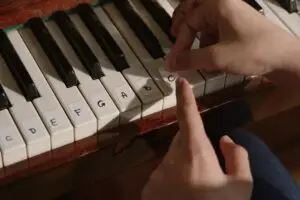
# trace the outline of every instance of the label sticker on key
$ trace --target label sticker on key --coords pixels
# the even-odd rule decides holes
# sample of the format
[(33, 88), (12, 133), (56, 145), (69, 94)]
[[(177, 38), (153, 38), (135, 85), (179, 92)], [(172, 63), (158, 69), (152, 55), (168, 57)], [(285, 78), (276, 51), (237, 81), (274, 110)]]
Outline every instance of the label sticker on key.
[(94, 118), (93, 114), (90, 109), (85, 102), (80, 101), (69, 105), (69, 110), (72, 116), (72, 120), (74, 120), (76, 124), (83, 123), (85, 123), (92, 120)]
[(116, 99), (118, 103), (119, 108), (123, 111), (129, 109), (127, 108), (135, 107), (137, 102), (136, 103), (136, 98), (135, 94), (132, 90), (131, 88), (126, 85), (124, 85), (115, 89), (115, 93)]
[(143, 96), (147, 96), (147, 97), (151, 95), (158, 95), (162, 94), (160, 92), (153, 81), (150, 79), (142, 79), (138, 81), (137, 82), (137, 86), (139, 89), (139, 93)]
[(53, 133), (57, 131), (58, 130), (64, 130), (62, 129), (67, 128), (67, 122), (69, 121), (65, 120), (64, 114), (59, 111), (61, 110), (52, 110), (45, 113), (46, 121), (46, 125)]
[(5, 129), (0, 129), (1, 134), (0, 135), (0, 145), (2, 149), (0, 150), (4, 151), (15, 148), (17, 148), (20, 146), (24, 145), (24, 142), (21, 136), (17, 130), (17, 129), (13, 127), (9, 127)]
[(37, 119), (33, 119), (27, 120), (22, 123), (22, 128), (21, 126), (22, 132), (27, 142), (34, 142), (34, 141), (48, 136), (48, 134), (44, 126), (40, 121), (38, 118)]
[(102, 116), (110, 114), (115, 111), (115, 107), (113, 103), (110, 99), (108, 95), (103, 94), (99, 93), (99, 94), (93, 96), (92, 98), (93, 104), (97, 105), (96, 106), (96, 109), (99, 110), (99, 114)]
[(174, 84), (179, 76), (178, 75), (177, 73), (171, 73), (162, 68), (159, 68), (159, 70), (160, 74), (165, 82), (169, 84)]

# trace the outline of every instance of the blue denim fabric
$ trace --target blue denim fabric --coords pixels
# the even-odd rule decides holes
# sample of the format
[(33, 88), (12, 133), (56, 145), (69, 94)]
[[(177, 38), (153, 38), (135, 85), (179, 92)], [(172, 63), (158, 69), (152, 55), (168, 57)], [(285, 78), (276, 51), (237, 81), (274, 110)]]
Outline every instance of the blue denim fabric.
[[(295, 180), (291, 176), (287, 170), (280, 162), (278, 159), (262, 141), (254, 135), (250, 133), (243, 130), (236, 130), (227, 134), (234, 141), (244, 147), (248, 151), (251, 169), (254, 180), (254, 186), (253, 191), (252, 200), (300, 200), (300, 189)], [(215, 147), (220, 160), (220, 162), (224, 170), (224, 160), (217, 145), (219, 140), (222, 135), (217, 136), (212, 141)]]

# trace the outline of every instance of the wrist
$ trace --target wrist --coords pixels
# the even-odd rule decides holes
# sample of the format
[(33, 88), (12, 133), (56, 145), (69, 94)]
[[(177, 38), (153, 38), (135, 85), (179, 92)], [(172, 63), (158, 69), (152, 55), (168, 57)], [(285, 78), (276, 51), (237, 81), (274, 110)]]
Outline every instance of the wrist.
[(286, 43), (286, 48), (281, 49), (282, 55), (284, 56), (280, 57), (282, 56), (277, 57), (280, 59), (283, 59), (278, 61), (277, 67), (275, 67), (275, 70), (284, 71), (289, 73), (293, 73), (299, 76), (300, 78), (300, 39), (296, 38), (291, 38), (290, 43), (289, 41), (287, 45)]
[(278, 58), (273, 60), (275, 62), (273, 66), (274, 66), (272, 70), (268, 73), (264, 75), (272, 81), (280, 85), (291, 86), (300, 86), (300, 39), (296, 38), (290, 38), (289, 42), (285, 42), (284, 48), (279, 49), (279, 54), (275, 57), (273, 58)]

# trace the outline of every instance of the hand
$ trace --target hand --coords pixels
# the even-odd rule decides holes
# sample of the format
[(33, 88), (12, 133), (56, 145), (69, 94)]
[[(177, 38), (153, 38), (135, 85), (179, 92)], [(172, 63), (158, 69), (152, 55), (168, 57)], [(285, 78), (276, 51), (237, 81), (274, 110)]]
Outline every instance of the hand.
[[(176, 44), (173, 47), (170, 54), (167, 59), (167, 70), (171, 71), (196, 69), (221, 70), (230, 73), (244, 75), (263, 75), (277, 69), (285, 69), (292, 70), (292, 65), (296, 64), (295, 60), (299, 61), (298, 57), (300, 52), (299, 48), (300, 44), (299, 39), (292, 35), (282, 28), (274, 24), (261, 14), (255, 10), (243, 0), (203, 0), (199, 3), (195, 3), (197, 0), (184, 0), (174, 12), (173, 21), (172, 32), (177, 38)], [(200, 41), (201, 45), (199, 49), (190, 50), (191, 45), (196, 36), (197, 32), (201, 33)]]
[(242, 147), (236, 144), (227, 136), (223, 137), (220, 142), (220, 147), (225, 159), (226, 165), (226, 174), (222, 171), (213, 147), (205, 132), (200, 115), (198, 114), (195, 100), (191, 89), (185, 79), (180, 78), (177, 82), (177, 114), (180, 131), (175, 137), (168, 152), (161, 163), (151, 176), (149, 181), (145, 187), (142, 194), (142, 200), (163, 200), (167, 199), (178, 200), (218, 200), (222, 199), (239, 200), (250, 200), (252, 189), (252, 178), (250, 170), (247, 151)]

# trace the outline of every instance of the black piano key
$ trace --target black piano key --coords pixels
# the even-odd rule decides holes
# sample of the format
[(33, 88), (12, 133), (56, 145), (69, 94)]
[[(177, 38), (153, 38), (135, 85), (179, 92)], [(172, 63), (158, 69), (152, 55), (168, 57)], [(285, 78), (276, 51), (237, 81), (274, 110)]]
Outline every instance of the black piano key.
[(262, 14), (264, 14), (264, 10), (263, 9), (256, 1), (257, 0), (247, 0), (246, 2), (252, 7), (256, 10)]
[(61, 51), (60, 49), (49, 32), (47, 28), (43, 22), (40, 18), (31, 18), (27, 23), (27, 24), (30, 28), (48, 57), (50, 61), (55, 68), (62, 80), (68, 88), (74, 86), (78, 86), (79, 82), (72, 67)]
[(31, 101), (39, 97), (40, 97), (40, 95), (34, 83), (18, 55), (10, 41), (5, 32), (1, 30), (0, 33), (0, 50), (3, 58), (6, 63), (16, 82), (19, 88), (23, 94), (27, 101)]
[(0, 85), (0, 111), (4, 109), (6, 109), (10, 107), (11, 107), (11, 105), (5, 92), (1, 84)]
[(297, 6), (297, 1), (295, 0), (277, 0), (277, 1), (284, 9), (290, 13), (296, 12), (298, 11)]
[(90, 5), (86, 4), (81, 4), (77, 6), (76, 10), (79, 16), (89, 30), (103, 50), (116, 69), (116, 70), (120, 72), (124, 70), (125, 69), (129, 68), (129, 64), (127, 62), (124, 54), (115, 41), (100, 21)]
[(141, 0), (141, 1), (144, 6), (148, 11), (156, 22), (169, 38), (169, 39), (174, 43), (176, 39), (171, 33), (172, 19), (169, 15), (165, 10), (165, 9), (160, 6), (158, 2), (151, 0)]
[(79, 58), (93, 79), (98, 79), (104, 76), (104, 74), (102, 70), (101, 71), (101, 66), (98, 60), (77, 30), (67, 14), (63, 11), (56, 11), (52, 16), (54, 20), (57, 24), (64, 35), (73, 48)]
[(127, 0), (119, 0), (114, 2), (114, 3), (116, 7), (127, 22), (136, 35), (143, 44), (145, 48), (150, 54), (154, 59), (161, 58), (163, 58), (165, 55), (161, 46), (158, 40), (152, 32), (132, 8), (130, 4)]

